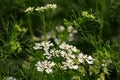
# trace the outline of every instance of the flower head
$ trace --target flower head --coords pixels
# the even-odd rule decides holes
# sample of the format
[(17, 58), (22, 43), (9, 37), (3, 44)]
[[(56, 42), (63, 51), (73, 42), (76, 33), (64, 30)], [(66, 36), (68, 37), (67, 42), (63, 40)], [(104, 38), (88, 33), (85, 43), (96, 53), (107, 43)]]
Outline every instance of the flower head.
[(29, 13), (33, 11), (34, 9), (34, 7), (29, 7), (23, 12), (28, 13)]
[(7, 76), (9, 77), (4, 77), (4, 79), (2, 80), (16, 80), (16, 78), (12, 77), (11, 77)]
[(51, 73), (52, 73), (52, 67), (55, 66), (55, 63), (47, 60), (44, 61), (40, 62), (42, 61), (38, 61), (36, 65), (34, 66), (36, 66), (38, 71), (43, 72), (44, 71), (48, 73), (48, 74)]
[(75, 65), (75, 64), (72, 59), (67, 59), (66, 62), (62, 62), (63, 67), (62, 65), (61, 67), (63, 70), (70, 69), (74, 69), (74, 70), (78, 69), (78, 65)]

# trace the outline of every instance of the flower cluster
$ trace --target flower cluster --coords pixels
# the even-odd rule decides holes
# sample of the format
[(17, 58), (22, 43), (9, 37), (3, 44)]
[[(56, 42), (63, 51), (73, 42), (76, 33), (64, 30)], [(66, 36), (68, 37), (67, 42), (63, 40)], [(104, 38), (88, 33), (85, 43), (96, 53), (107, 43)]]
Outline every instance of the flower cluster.
[(77, 32), (78, 31), (74, 29), (73, 26), (67, 26), (65, 29), (65, 26), (59, 25), (61, 26), (56, 26), (56, 30), (58, 33), (62, 33), (67, 32), (68, 35), (67, 40), (70, 42), (74, 40), (74, 36)]
[(88, 18), (95, 19), (95, 15), (94, 17), (93, 15), (88, 13), (87, 11), (83, 11), (81, 14), (82, 16)]
[(50, 9), (54, 10), (58, 7), (57, 6), (56, 4), (47, 4), (46, 6), (38, 7), (34, 9), (39, 12), (44, 12), (46, 10)]
[(28, 13), (33, 12), (34, 8), (35, 7), (29, 7), (23, 12)]
[(42, 49), (47, 50), (52, 46), (54, 46), (52, 45), (54, 44), (49, 41), (44, 41), (40, 43), (35, 43), (35, 46), (33, 47), (35, 50)]
[(78, 51), (76, 47), (72, 45), (67, 44), (64, 42), (62, 43), (61, 43), (59, 47), (60, 47), (60, 49), (68, 50), (70, 53), (70, 51), (77, 52)]
[(12, 77), (4, 77), (4, 79), (2, 80), (18, 80), (16, 78)]
[[(64, 39), (66, 39), (68, 41), (71, 42), (71, 41), (75, 40), (75, 35), (78, 31), (73, 26), (67, 26), (67, 27), (63, 26), (62, 25), (58, 26), (55, 27), (55, 31), (52, 30), (49, 32), (46, 33), (46, 37), (43, 35), (40, 37), (40, 39), (45, 40), (45, 37), (47, 40), (53, 39), (56, 44), (60, 44), (62, 42), (60, 41), (62, 37), (60, 36), (61, 35), (63, 34), (66, 33), (66, 37)], [(60, 34), (60, 35), (57, 35)], [(55, 31), (57, 31), (55, 32)]]
[(26, 12), (30, 13), (28, 12), (33, 12), (33, 10), (37, 11), (38, 12), (44, 12), (45, 10), (49, 10), (50, 9), (54, 10), (58, 7), (57, 6), (56, 4), (48, 4), (45, 6), (39, 7), (33, 8), (35, 7), (28, 7), (24, 12), (28, 13)]
[(38, 71), (42, 72), (45, 71), (49, 74), (50, 73), (52, 73), (52, 69), (51, 68), (56, 65), (54, 64), (56, 63), (49, 61), (46, 60), (41, 62), (39, 60), (36, 65), (34, 66), (36, 66)]
[(94, 60), (89, 54), (89, 56), (85, 55), (82, 53), (80, 53), (77, 58), (79, 59), (77, 60), (81, 63), (84, 63), (85, 61), (89, 64), (93, 64)]
[(74, 69), (74, 70), (78, 69), (78, 65), (76, 65), (74, 61), (72, 59), (68, 59), (64, 62), (62, 62), (63, 67), (62, 65), (61, 67), (63, 70), (70, 69)]
[[(46, 71), (48, 74), (54, 72), (52, 71), (52, 67), (54, 67), (54, 66), (59, 64), (59, 68), (63, 70), (65, 70), (70, 69), (75, 70), (79, 69), (79, 65), (83, 63), (87, 63), (86, 62), (90, 65), (93, 64), (94, 60), (92, 57), (92, 56), (85, 55), (82, 53), (78, 53), (81, 51), (75, 47), (76, 46), (70, 45), (64, 42), (60, 44), (57, 48), (49, 41), (44, 41), (40, 43), (36, 43), (34, 47), (33, 46), (34, 50), (38, 50), (39, 49), (44, 51), (45, 52), (41, 55), (45, 56), (45, 59), (47, 60), (42, 61), (38, 61), (36, 65), (34, 66), (37, 66), (37, 70), (41, 72)], [(55, 61), (59, 60), (61, 61), (57, 62)], [(56, 58), (57, 60), (55, 60)]]

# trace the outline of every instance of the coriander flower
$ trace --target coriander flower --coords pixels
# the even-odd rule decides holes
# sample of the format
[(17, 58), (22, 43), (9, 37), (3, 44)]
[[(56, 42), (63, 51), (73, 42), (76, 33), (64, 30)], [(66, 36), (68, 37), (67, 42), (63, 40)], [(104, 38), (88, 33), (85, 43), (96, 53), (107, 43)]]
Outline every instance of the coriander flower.
[(74, 69), (74, 70), (78, 69), (78, 65), (75, 65), (75, 64), (72, 59), (67, 59), (66, 62), (62, 62), (63, 67), (62, 65), (61, 67), (63, 70), (70, 69)]
[(47, 9), (48, 8), (41, 6), (43, 7), (39, 7), (35, 8), (35, 10), (41, 12), (45, 12), (43, 11)]
[(33, 12), (34, 8), (35, 7), (29, 7), (23, 12), (27, 13), (28, 11), (28, 13)]
[(68, 59), (75, 59), (75, 55), (71, 53), (66, 53), (65, 51), (61, 51), (61, 53), (60, 51), (61, 57)]
[(49, 8), (52, 9), (56, 9), (57, 7), (57, 5), (55, 4), (47, 4), (45, 7), (49, 9)]
[(86, 59), (87, 63), (89, 64), (93, 64), (94, 59), (90, 56), (89, 55)]
[(70, 50), (74, 52), (77, 52), (78, 51), (76, 47), (65, 43), (64, 41), (62, 44), (60, 44), (59, 48), (64, 50), (68, 50), (69, 51)]
[(81, 63), (85, 62), (85, 61), (89, 64), (93, 64), (94, 58), (93, 60), (92, 56), (88, 55), (90, 56), (85, 55), (82, 53), (80, 53), (77, 58), (79, 59), (77, 60)]
[(55, 48), (50, 50), (50, 54), (54, 57), (59, 57), (59, 55), (61, 51), (62, 50), (55, 50)]
[(44, 61), (40, 62), (42, 61), (38, 61), (36, 65), (34, 66), (36, 66), (38, 71), (43, 72), (44, 71), (49, 74), (50, 73), (52, 73), (52, 67), (55, 66), (55, 63), (47, 60)]
[(83, 53), (80, 53), (77, 58), (79, 59), (77, 60), (81, 63), (85, 62), (84, 61), (84, 57)]
[(61, 25), (62, 26), (57, 26), (55, 27), (58, 32), (63, 32), (65, 29), (65, 27)]
[(40, 43), (35, 43), (35, 46), (32, 48), (35, 50), (42, 49), (42, 48)]
[(73, 27), (74, 26), (68, 26), (68, 32), (72, 32), (74, 30)]
[(38, 7), (34, 9), (39, 12), (44, 12), (45, 10), (52, 9), (53, 10), (57, 8), (57, 5), (55, 4), (47, 4), (46, 6)]
[(54, 46), (53, 43), (52, 43), (49, 41), (43, 41), (40, 43), (35, 43), (35, 46), (33, 47), (35, 50), (42, 49), (43, 48), (46, 52), (46, 48), (47, 50), (52, 46)]
[(2, 80), (18, 80), (16, 78), (12, 77), (11, 77), (7, 76), (9, 77), (4, 77), (4, 79)]
[(50, 54), (48, 49), (43, 50), (46, 52), (43, 54), (47, 59), (51, 59), (52, 55)]
[(49, 41), (43, 41), (41, 42), (41, 46), (42, 46), (44, 50), (48, 49), (52, 46), (54, 46), (53, 43), (52, 43)]

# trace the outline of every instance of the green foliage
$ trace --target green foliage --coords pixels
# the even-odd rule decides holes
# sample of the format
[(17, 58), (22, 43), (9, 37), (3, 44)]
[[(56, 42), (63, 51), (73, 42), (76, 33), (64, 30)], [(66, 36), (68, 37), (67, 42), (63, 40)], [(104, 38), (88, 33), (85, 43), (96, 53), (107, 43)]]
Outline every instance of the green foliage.
[[(0, 3), (0, 80), (6, 80), (5, 78), (9, 77), (13, 77), (19, 80), (119, 80), (120, 76), (120, 60), (119, 62), (120, 54), (119, 32), (120, 30), (120, 10), (119, 8), (120, 4), (120, 0), (98, 0), (94, 1), (90, 0), (64, 0), (64, 2), (60, 0), (12, 0), (14, 1), (6, 0), (1, 0)], [(46, 71), (41, 72), (36, 68), (35, 64), (39, 61), (49, 60), (43, 54), (45, 53), (45, 49), (35, 50), (34, 49), (34, 44), (43, 41), (49, 41), (55, 45), (49, 48), (51, 49), (62, 50), (58, 47), (64, 42), (76, 46), (79, 51), (72, 53), (77, 56), (80, 52), (82, 52), (87, 55), (91, 55), (94, 59), (94, 63), (92, 65), (88, 65), (87, 62), (79, 64), (76, 59), (73, 59), (73, 62), (79, 66), (77, 70), (68, 69), (63, 71), (60, 66), (63, 66), (62, 62), (66, 60), (62, 57), (52, 57), (52, 61), (56, 62), (56, 64), (53, 68), (53, 73), (47, 74)], [(53, 7), (49, 7), (48, 10), (47, 4), (53, 4), (54, 2), (57, 6), (57, 8)], [(24, 11), (29, 7), (34, 7), (33, 10), (28, 13)], [(37, 7), (41, 8), (42, 7), (47, 7), (43, 9), (46, 11), (36, 11)], [(65, 51), (67, 52), (67, 50), (63, 50)]]

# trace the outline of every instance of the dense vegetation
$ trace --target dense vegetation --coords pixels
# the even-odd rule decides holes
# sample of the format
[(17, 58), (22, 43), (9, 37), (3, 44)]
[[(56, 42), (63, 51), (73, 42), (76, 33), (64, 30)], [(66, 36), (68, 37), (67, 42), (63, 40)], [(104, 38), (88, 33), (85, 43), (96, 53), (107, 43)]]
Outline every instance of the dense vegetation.
[(120, 78), (120, 60), (119, 62), (120, 54), (120, 8), (120, 0), (80, 0), (34, 0), (1, 0), (0, 3), (0, 80), (119, 80)]

